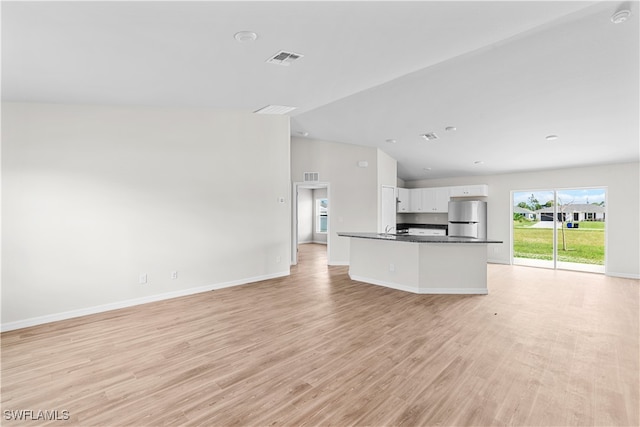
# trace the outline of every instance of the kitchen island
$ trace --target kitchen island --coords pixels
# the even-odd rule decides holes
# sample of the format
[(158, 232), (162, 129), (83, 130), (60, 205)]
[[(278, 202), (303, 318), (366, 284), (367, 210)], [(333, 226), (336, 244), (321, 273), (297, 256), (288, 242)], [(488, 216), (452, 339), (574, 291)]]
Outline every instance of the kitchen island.
[(503, 242), (495, 240), (442, 236), (419, 236), (379, 233), (339, 232), (339, 236), (351, 238), (350, 253), (349, 276), (354, 280), (420, 294), (487, 294), (487, 244)]

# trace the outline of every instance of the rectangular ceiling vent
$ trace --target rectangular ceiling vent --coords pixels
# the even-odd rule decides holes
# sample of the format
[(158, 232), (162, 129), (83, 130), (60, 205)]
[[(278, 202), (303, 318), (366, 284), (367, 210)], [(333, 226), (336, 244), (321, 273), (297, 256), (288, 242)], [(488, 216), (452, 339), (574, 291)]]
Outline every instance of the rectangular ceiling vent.
[(432, 132), (430, 133), (423, 134), (420, 136), (426, 140), (435, 140), (439, 138), (435, 133)]
[(278, 114), (282, 115), (296, 109), (296, 107), (276, 105), (268, 105), (255, 111), (254, 112), (254, 113), (259, 114)]
[(281, 51), (269, 58), (266, 62), (269, 63), (285, 66), (289, 66), (293, 62), (303, 57), (305, 55), (291, 52)]
[(319, 173), (317, 172), (304, 172), (304, 182), (319, 182)]

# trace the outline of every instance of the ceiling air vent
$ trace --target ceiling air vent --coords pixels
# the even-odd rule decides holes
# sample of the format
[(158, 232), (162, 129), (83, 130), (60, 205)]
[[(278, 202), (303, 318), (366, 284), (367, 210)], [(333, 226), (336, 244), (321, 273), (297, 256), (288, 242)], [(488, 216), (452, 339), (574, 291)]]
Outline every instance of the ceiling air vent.
[(317, 172), (304, 172), (304, 182), (319, 182), (319, 173)]
[(423, 134), (420, 136), (426, 140), (435, 140), (439, 138), (435, 133), (432, 132), (430, 133)]
[(305, 55), (291, 52), (281, 51), (276, 54), (268, 59), (266, 62), (269, 63), (285, 66), (289, 66), (293, 62), (303, 57)]
[(297, 108), (295, 107), (288, 106), (272, 105), (268, 105), (255, 111), (254, 112), (254, 113), (259, 114), (285, 114)]

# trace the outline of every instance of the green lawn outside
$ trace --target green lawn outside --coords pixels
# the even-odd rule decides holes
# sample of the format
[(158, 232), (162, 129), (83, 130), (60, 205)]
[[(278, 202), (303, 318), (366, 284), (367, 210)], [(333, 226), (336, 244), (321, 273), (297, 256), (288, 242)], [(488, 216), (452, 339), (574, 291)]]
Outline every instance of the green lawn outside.
[[(567, 250), (563, 251), (562, 240), (562, 233), (559, 228), (557, 234), (558, 261), (600, 265), (604, 265), (604, 232), (605, 222), (581, 222), (578, 229), (564, 229), (567, 246)], [(553, 229), (531, 228), (534, 223), (514, 221), (514, 257), (546, 260), (553, 260)]]

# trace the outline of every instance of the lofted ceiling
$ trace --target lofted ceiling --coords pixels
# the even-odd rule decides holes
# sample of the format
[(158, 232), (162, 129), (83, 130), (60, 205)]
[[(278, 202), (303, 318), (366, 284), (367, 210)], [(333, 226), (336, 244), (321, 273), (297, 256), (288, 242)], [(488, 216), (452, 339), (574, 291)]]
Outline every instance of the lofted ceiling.
[[(292, 135), (312, 141), (318, 139), (378, 147), (398, 160), (398, 175), (406, 180), (489, 174), (635, 161), (640, 158), (639, 137), (639, 48), (638, 2), (526, 1), (413, 1), (297, 2), (293, 1), (161, 2), (2, 2), (2, 100), (7, 101), (151, 106), (227, 108), (254, 111), (271, 104), (297, 107), (290, 114)], [(280, 49), (305, 55), (287, 67), (265, 62)], [(609, 17), (622, 7), (633, 11), (625, 23), (613, 24)], [(259, 35), (254, 42), (239, 43), (233, 34), (246, 29)], [(419, 135), (434, 132), (439, 139), (427, 141)], [(549, 135), (559, 136), (551, 142), (544, 138)]]

